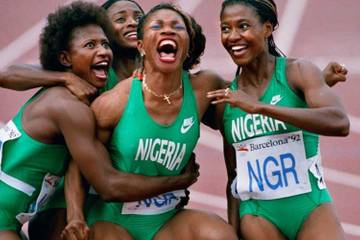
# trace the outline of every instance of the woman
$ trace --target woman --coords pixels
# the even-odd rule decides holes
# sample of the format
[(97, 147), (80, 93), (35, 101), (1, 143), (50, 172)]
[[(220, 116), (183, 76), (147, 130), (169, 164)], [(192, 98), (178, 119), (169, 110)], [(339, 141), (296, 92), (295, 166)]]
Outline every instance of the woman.
[[(205, 96), (205, 92), (220, 85), (216, 78), (208, 74), (189, 75), (183, 68), (189, 64), (191, 53), (198, 51), (191, 25), (190, 19), (170, 4), (161, 4), (156, 6), (140, 21), (138, 29), (138, 50), (143, 57), (144, 71), (143, 80), (130, 78), (121, 82), (112, 90), (100, 96), (92, 106), (97, 120), (98, 134), (103, 142), (107, 143), (114, 164), (120, 171), (141, 174), (148, 176), (170, 176), (180, 174), (183, 168), (187, 162), (199, 136), (199, 123), (209, 104), (209, 100)], [(124, 229), (132, 236), (125, 239), (236, 239), (234, 232), (221, 218), (198, 210), (176, 209), (171, 199), (182, 193), (176, 192), (166, 192), (156, 197), (134, 202), (107, 203), (99, 199), (91, 207), (88, 216), (88, 222), (91, 227), (91, 239), (117, 239), (117, 231)], [(127, 188), (129, 194), (133, 189)]]
[[(272, 39), (272, 33), (278, 24), (276, 6), (272, 0), (227, 0), (223, 2), (221, 14), (221, 42), (234, 61), (241, 69), (240, 73), (234, 80), (229, 88), (207, 93), (208, 97), (214, 99), (213, 103), (218, 105), (219, 119), (221, 119), (225, 156), (228, 174), (228, 196), (229, 220), (235, 229), (240, 229), (243, 239), (344, 239), (343, 231), (336, 216), (330, 195), (326, 188), (322, 174), (318, 134), (336, 136), (346, 136), (349, 131), (349, 121), (339, 100), (326, 85), (318, 68), (307, 61), (282, 57)], [(235, 198), (241, 198), (239, 207)]]
[[(0, 129), (1, 154), (0, 165), (0, 191), (2, 197), (0, 201), (0, 239), (12, 240), (20, 239), (19, 233), (22, 223), (30, 219), (54, 191), (60, 177), (64, 175), (70, 155), (76, 146), (68, 148), (66, 143), (77, 141), (76, 133), (84, 124), (86, 118), (91, 118), (91, 109), (85, 104), (72, 95), (70, 91), (64, 87), (42, 88), (27, 103), (23, 105), (13, 119)], [(112, 32), (111, 24), (104, 12), (94, 5), (80, 2), (76, 2), (66, 7), (61, 8), (55, 13), (49, 15), (47, 25), (44, 29), (40, 39), (40, 60), (44, 69), (58, 71), (71, 72), (81, 78), (87, 79), (88, 83), (97, 88), (104, 87), (112, 60), (112, 54), (107, 36), (111, 36)], [(76, 128), (73, 132), (72, 127)]]

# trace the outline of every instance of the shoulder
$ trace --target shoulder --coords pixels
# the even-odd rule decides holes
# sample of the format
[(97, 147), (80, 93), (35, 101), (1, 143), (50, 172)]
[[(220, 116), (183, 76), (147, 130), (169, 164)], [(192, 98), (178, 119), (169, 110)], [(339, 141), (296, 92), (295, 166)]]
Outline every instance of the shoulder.
[(289, 58), (288, 60), (287, 58), (286, 69), (286, 73), (289, 83), (297, 88), (303, 89), (302, 88), (308, 85), (318, 85), (324, 83), (322, 72), (315, 64), (309, 61), (302, 59)]
[(190, 74), (190, 79), (194, 90), (196, 91), (198, 90), (206, 92), (222, 88), (225, 86), (225, 81), (217, 74), (211, 71), (207, 70), (203, 70), (192, 74)]
[(126, 105), (129, 95), (133, 79), (132, 77), (121, 81), (111, 90), (106, 92), (101, 95), (92, 103), (91, 108), (95, 115), (97, 123), (99, 126), (107, 128), (107, 127), (112, 126), (117, 123)]

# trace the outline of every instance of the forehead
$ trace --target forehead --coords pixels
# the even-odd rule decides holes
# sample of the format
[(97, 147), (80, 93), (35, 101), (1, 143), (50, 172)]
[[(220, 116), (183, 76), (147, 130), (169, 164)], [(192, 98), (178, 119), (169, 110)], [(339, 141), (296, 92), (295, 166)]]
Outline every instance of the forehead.
[(150, 15), (147, 22), (156, 21), (164, 21), (177, 22), (184, 23), (184, 22), (182, 18), (178, 13), (172, 10), (168, 9), (160, 9), (162, 10), (158, 10)]
[(110, 7), (107, 11), (110, 16), (119, 13), (129, 11), (137, 12), (142, 13), (141, 9), (134, 3), (129, 1), (119, 1), (110, 6)]
[(233, 20), (250, 19), (258, 17), (254, 8), (248, 5), (243, 4), (239, 3), (235, 3), (237, 4), (227, 5), (229, 6), (225, 7), (221, 17), (221, 21)]
[(91, 24), (90, 25), (82, 26), (81, 26), (74, 28), (71, 34), (71, 37), (70, 42), (73, 43), (78, 41), (82, 41), (90, 39), (100, 39), (106, 38), (105, 34), (103, 30), (99, 25)]

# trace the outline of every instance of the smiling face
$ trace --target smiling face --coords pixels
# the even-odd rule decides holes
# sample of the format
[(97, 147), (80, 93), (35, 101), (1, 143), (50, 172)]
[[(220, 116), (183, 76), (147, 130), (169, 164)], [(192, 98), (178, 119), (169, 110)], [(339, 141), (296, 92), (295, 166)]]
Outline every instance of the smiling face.
[(144, 63), (147, 64), (163, 72), (170, 72), (176, 70), (181, 69), (189, 48), (189, 35), (184, 21), (180, 15), (174, 11), (167, 9), (162, 9), (153, 13), (146, 21), (143, 27), (143, 39), (139, 41), (139, 51), (145, 53), (145, 58)]
[(69, 66), (72, 72), (83, 79), (87, 81), (95, 87), (100, 88), (105, 86), (109, 70), (112, 60), (112, 52), (110, 48), (108, 40), (100, 26), (91, 24), (86, 26), (78, 27), (72, 31), (68, 46), (68, 50), (61, 53), (60, 56), (60, 61), (65, 65)]
[(135, 3), (128, 1), (118, 1), (112, 5), (107, 11), (109, 17), (113, 23), (120, 46), (127, 48), (137, 48), (137, 36), (136, 32), (139, 19), (143, 16), (143, 12)]
[(253, 8), (242, 4), (234, 4), (226, 7), (223, 12), (221, 18), (221, 40), (223, 45), (237, 65), (246, 65), (258, 56), (266, 51), (267, 53), (267, 43), (266, 38), (270, 36), (272, 32), (272, 26), (270, 22), (261, 23), (258, 16)]

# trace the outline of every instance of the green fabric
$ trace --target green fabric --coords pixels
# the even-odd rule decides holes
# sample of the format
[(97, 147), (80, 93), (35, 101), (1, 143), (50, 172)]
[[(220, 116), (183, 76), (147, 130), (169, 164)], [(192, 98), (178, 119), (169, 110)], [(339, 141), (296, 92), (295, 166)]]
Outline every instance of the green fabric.
[[(196, 100), (189, 80), (188, 73), (184, 72), (182, 77), (184, 97), (180, 112), (172, 124), (166, 126), (156, 123), (148, 113), (145, 107), (142, 94), (142, 82), (136, 78), (133, 80), (127, 105), (119, 122), (113, 132), (111, 141), (108, 147), (115, 168), (125, 172), (140, 174), (148, 176), (171, 176), (179, 174), (187, 163), (199, 137), (199, 123)], [(122, 203), (105, 203), (99, 197), (97, 201), (90, 210), (88, 221), (90, 225), (98, 221), (106, 221), (115, 223), (125, 227), (134, 238), (140, 240), (152, 239), (157, 232), (170, 218), (176, 214), (177, 210), (172, 210), (162, 214), (146, 216), (143, 215), (121, 214), (122, 207)], [(191, 118), (194, 124), (183, 134), (181, 130), (184, 125), (185, 120)], [(154, 147), (149, 146), (154, 142)], [(169, 150), (171, 145), (173, 150)]]
[(241, 219), (244, 215), (248, 215), (260, 216), (266, 219), (278, 227), (281, 232), (290, 240), (295, 240), (298, 232), (301, 228), (302, 225), (314, 209), (321, 204), (333, 201), (327, 189), (319, 190), (317, 186), (317, 179), (310, 174), (310, 179), (312, 188), (312, 192), (291, 197), (272, 200), (259, 200), (253, 199), (241, 202), (239, 210), (240, 217)]
[[(30, 103), (38, 96), (40, 92), (30, 99), (19, 111), (12, 120), (21, 134), (19, 138), (5, 142), (3, 148), (3, 154), (1, 168), (5, 173), (34, 187), (36, 190), (30, 197), (22, 192), (15, 189), (0, 181), (0, 190), (1, 194), (0, 203), (0, 230), (8, 229), (15, 230), (20, 226), (14, 219), (17, 214), (21, 212), (27, 212), (29, 205), (35, 201), (39, 193), (44, 176), (48, 173), (58, 176), (64, 175), (70, 155), (65, 145), (47, 144), (42, 143), (32, 138), (23, 130), (21, 122), (24, 109)], [(8, 226), (11, 221), (11, 227)]]
[[(239, 209), (240, 217), (246, 214), (256, 215), (266, 218), (278, 227), (288, 238), (295, 239), (296, 235), (302, 224), (312, 211), (318, 206), (323, 203), (332, 201), (327, 189), (319, 190), (316, 182), (316, 178), (309, 172), (312, 192), (300, 195), (274, 200), (258, 200), (250, 199), (246, 201), (242, 201)], [(230, 144), (237, 143), (256, 137), (294, 132), (302, 130), (303, 134), (305, 148), (306, 158), (310, 158), (320, 153), (319, 148), (319, 135), (305, 131), (287, 123), (268, 117), (257, 114), (249, 114), (238, 108), (234, 108), (226, 104), (223, 117), (225, 137)], [(275, 70), (267, 88), (264, 93), (259, 99), (262, 103), (269, 104), (278, 96), (279, 101), (275, 101), (277, 106), (297, 108), (307, 108), (307, 103), (293, 91), (288, 83), (286, 75), (286, 58), (280, 57), (276, 59)], [(237, 79), (235, 79), (230, 86), (231, 90), (235, 90), (238, 88), (237, 83)], [(245, 121), (247, 124), (242, 125)], [(237, 130), (236, 126), (240, 126)]]

